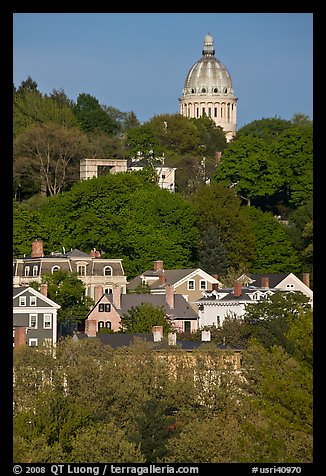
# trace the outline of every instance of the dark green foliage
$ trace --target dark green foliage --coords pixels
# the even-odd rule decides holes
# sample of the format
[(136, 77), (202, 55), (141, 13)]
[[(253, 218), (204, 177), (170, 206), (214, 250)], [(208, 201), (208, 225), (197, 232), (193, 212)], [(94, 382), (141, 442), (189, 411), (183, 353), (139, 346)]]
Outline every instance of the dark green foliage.
[(117, 123), (112, 119), (108, 113), (104, 111), (95, 97), (88, 94), (83, 93), (78, 95), (77, 101), (73, 109), (78, 122), (82, 130), (87, 133), (103, 131), (108, 134), (113, 134), (117, 133), (118, 129)]
[(227, 269), (227, 255), (225, 249), (220, 240), (218, 227), (212, 227), (207, 228), (201, 238), (201, 245), (198, 252), (198, 263), (199, 267), (205, 271), (210, 274), (214, 274), (221, 275), (225, 273)]
[(298, 253), (296, 253), (287, 235), (284, 225), (277, 220), (270, 212), (264, 212), (254, 207), (245, 207), (244, 212), (252, 222), (251, 230), (255, 235), (255, 247), (256, 255), (251, 264), (250, 269), (252, 273), (282, 273), (291, 272), (296, 273), (300, 271), (300, 261)]

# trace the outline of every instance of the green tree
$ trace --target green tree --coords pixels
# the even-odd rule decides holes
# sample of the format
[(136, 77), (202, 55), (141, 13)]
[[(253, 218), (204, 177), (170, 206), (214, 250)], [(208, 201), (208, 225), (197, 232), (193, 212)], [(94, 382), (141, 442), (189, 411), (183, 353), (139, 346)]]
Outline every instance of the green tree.
[(274, 345), (281, 346), (291, 355), (295, 351), (292, 341), (288, 339), (288, 334), (293, 315), (294, 323), (299, 317), (301, 312), (310, 313), (310, 307), (309, 300), (305, 295), (300, 292), (289, 292), (279, 291), (269, 297), (269, 301), (262, 301), (246, 305), (244, 317), (244, 322), (249, 325), (248, 330), (248, 335), (254, 337), (263, 345), (269, 349)]
[(241, 198), (250, 206), (253, 200), (260, 197), (268, 197), (277, 192), (282, 182), (277, 163), (273, 157), (275, 156), (269, 154), (267, 144), (262, 138), (253, 136), (242, 136), (236, 140), (232, 140), (224, 152), (220, 163), (213, 176), (214, 180), (234, 189)]
[(208, 273), (211, 274), (223, 275), (227, 269), (227, 258), (225, 249), (223, 245), (219, 236), (219, 232), (218, 227), (211, 226), (203, 232), (200, 240), (200, 244), (198, 252), (198, 263), (199, 267)]
[(245, 207), (244, 212), (252, 222), (251, 231), (255, 234), (256, 242), (256, 255), (251, 264), (250, 269), (252, 273), (275, 273), (290, 272), (297, 273), (300, 269), (300, 260), (291, 243), (287, 236), (284, 226), (269, 212), (264, 212), (257, 208), (253, 207)]
[(163, 326), (163, 332), (166, 334), (172, 330), (171, 325), (166, 316), (164, 308), (154, 306), (149, 303), (144, 303), (139, 306), (133, 307), (125, 314), (123, 315), (121, 323), (124, 332), (133, 333), (151, 333), (153, 326)]
[(255, 237), (251, 229), (252, 226), (247, 216), (241, 206), (240, 199), (235, 195), (233, 191), (212, 180), (209, 186), (203, 186), (196, 191), (189, 199), (196, 212), (197, 222), (197, 226), (200, 232), (201, 236), (205, 235), (207, 230), (211, 228), (215, 229), (225, 250), (227, 262), (229, 267), (249, 267), (254, 258), (255, 254)]
[[(76, 323), (84, 320), (91, 307), (94, 302), (92, 299), (85, 295), (85, 288), (83, 282), (79, 280), (76, 273), (69, 273), (59, 270), (52, 274), (44, 274), (42, 277), (42, 282), (48, 284), (48, 297), (61, 306), (58, 312), (58, 318), (60, 323), (65, 324)], [(35, 287), (38, 288), (39, 284), (35, 282)]]
[(110, 134), (116, 134), (119, 129), (117, 122), (113, 120), (107, 112), (101, 106), (96, 98), (90, 94), (82, 93), (78, 97), (73, 109), (78, 122), (82, 130), (87, 133), (101, 131)]
[[(79, 159), (83, 157), (87, 147), (86, 137), (77, 129), (67, 128), (54, 124), (50, 125), (35, 125), (21, 133), (14, 141), (14, 153), (15, 157), (21, 157), (25, 159), (25, 163), (29, 171), (34, 174), (41, 185), (41, 191), (50, 195), (55, 195), (66, 189), (79, 178)], [(20, 169), (16, 166), (15, 174), (20, 174)]]
[(239, 129), (234, 140), (237, 140), (245, 136), (257, 137), (263, 139), (265, 143), (270, 143), (277, 139), (283, 132), (291, 127), (291, 122), (277, 117), (273, 118), (264, 118), (259, 120), (255, 120)]

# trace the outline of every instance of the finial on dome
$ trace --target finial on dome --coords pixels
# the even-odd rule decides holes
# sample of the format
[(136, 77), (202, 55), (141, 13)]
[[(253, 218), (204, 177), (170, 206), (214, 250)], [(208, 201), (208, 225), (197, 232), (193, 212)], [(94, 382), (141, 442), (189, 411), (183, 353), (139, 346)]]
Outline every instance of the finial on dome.
[(214, 55), (215, 53), (215, 51), (213, 47), (213, 38), (209, 32), (205, 37), (204, 40), (204, 48), (202, 52), (202, 54), (206, 56), (209, 55)]

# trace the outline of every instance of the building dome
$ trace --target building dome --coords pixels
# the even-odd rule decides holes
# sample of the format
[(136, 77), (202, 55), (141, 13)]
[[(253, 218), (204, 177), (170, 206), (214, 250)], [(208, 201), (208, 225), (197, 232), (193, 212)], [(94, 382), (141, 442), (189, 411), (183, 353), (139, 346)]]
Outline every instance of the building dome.
[(180, 103), (180, 113), (187, 117), (200, 117), (205, 114), (212, 118), (217, 126), (221, 126), (225, 130), (228, 140), (234, 136), (236, 128), (236, 103), (237, 99), (234, 94), (231, 77), (226, 67), (215, 57), (215, 53), (212, 36), (208, 33), (204, 39), (204, 47), (202, 51), (202, 56), (190, 69), (186, 77), (182, 97), (179, 99)]

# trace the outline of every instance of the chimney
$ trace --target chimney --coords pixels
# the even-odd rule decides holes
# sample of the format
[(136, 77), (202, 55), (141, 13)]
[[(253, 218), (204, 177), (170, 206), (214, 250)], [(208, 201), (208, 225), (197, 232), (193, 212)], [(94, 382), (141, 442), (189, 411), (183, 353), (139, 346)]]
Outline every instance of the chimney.
[(95, 249), (91, 250), (90, 255), (91, 257), (100, 258), (101, 256), (101, 255), (100, 251), (99, 251), (94, 248)]
[(86, 333), (88, 337), (96, 337), (97, 329), (97, 321), (95, 320), (90, 320), (86, 319), (85, 322), (85, 333)]
[(163, 338), (163, 326), (153, 326), (152, 329), (153, 336), (154, 342), (160, 342)]
[(121, 293), (120, 286), (116, 285), (113, 288), (112, 292), (113, 294), (113, 304), (116, 308), (117, 309), (121, 309)]
[(95, 304), (100, 299), (103, 294), (103, 290), (102, 286), (95, 286), (94, 291), (94, 296)]
[(269, 277), (267, 276), (262, 276), (261, 281), (262, 288), (269, 288)]
[(218, 290), (219, 286), (219, 284), (217, 283), (212, 283), (212, 290)]
[(212, 341), (211, 340), (211, 331), (209, 330), (202, 330), (201, 335), (201, 341), (206, 342)]
[(235, 281), (234, 284), (234, 297), (240, 297), (242, 293), (242, 286), (240, 282), (239, 281)]
[(34, 258), (44, 257), (43, 245), (43, 241), (41, 241), (35, 240), (32, 244), (32, 250), (31, 257)]
[(154, 271), (158, 271), (163, 270), (163, 261), (159, 260), (158, 261), (154, 261), (153, 266)]
[(174, 290), (174, 286), (172, 285), (166, 285), (165, 288), (166, 298), (166, 302), (170, 308), (170, 309), (174, 309)]
[(309, 272), (304, 272), (303, 275), (303, 281), (306, 286), (310, 288), (310, 276)]
[(164, 285), (166, 282), (166, 277), (164, 271), (160, 273), (159, 276), (159, 283), (160, 285)]
[(26, 336), (27, 328), (25, 327), (15, 327), (14, 330), (14, 348), (16, 349), (26, 344)]
[(46, 297), (47, 297), (48, 291), (48, 284), (46, 283), (42, 283), (40, 286), (40, 293)]
[(168, 334), (168, 345), (176, 345), (176, 332), (171, 332), (169, 333)]

